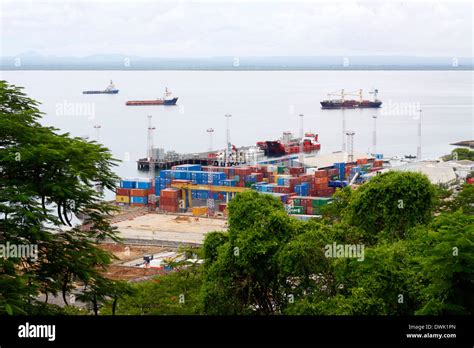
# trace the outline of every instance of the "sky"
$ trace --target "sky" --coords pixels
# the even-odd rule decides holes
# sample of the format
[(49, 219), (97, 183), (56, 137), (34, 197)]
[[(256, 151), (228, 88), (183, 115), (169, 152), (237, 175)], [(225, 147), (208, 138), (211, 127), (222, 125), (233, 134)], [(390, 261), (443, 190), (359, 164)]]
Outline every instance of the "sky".
[(123, 1), (84, 1), (0, 0), (0, 56), (12, 56), (32, 51), (42, 55), (85, 57), (90, 55), (117, 54), (146, 57), (279, 56), (382, 55), (473, 57), (473, 4), (469, 1), (417, 1), (413, 2), (391, 1), (287, 1)]

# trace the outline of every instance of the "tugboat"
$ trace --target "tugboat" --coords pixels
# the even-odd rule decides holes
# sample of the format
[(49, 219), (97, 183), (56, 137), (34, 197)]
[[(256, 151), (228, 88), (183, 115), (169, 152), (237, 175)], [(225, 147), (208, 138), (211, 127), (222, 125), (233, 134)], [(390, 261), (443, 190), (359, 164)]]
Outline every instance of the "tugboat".
[[(381, 101), (377, 99), (378, 89), (374, 89), (370, 94), (373, 94), (375, 100), (363, 100), (363, 90), (361, 89), (356, 93), (346, 93), (344, 89), (342, 89), (339, 94), (334, 92), (328, 94), (328, 99), (320, 102), (322, 109), (334, 109), (357, 108), (377, 108), (381, 107), (382, 103)], [(358, 95), (360, 99), (356, 100), (347, 100), (345, 95)], [(329, 99), (335, 95), (340, 96), (340, 99)]]
[(178, 97), (173, 97), (171, 92), (166, 87), (164, 95), (165, 96), (161, 99), (151, 100), (142, 100), (128, 101), (127, 100), (126, 105), (131, 106), (154, 105), (176, 105), (176, 103), (178, 99)]
[(83, 91), (83, 94), (116, 94), (120, 91), (114, 87), (116, 86), (114, 85), (112, 80), (111, 79), (109, 86), (107, 86), (105, 90), (99, 90)]

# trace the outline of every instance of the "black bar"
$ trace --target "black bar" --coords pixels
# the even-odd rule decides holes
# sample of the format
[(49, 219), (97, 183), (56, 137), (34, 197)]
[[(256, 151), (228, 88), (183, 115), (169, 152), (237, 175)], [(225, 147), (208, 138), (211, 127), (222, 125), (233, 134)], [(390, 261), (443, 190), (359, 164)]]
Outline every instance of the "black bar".
[[(291, 317), (281, 316), (255, 317), (213, 316), (100, 316), (34, 317), (16, 316), (12, 317), (2, 316), (0, 320), (0, 344), (2, 348), (12, 345), (24, 345), (76, 344), (81, 345), (98, 344), (102, 345), (179, 344), (191, 346), (198, 344), (254, 344), (258, 345), (271, 344), (284, 344), (288, 345), (305, 344), (313, 345), (318, 344), (406, 344), (420, 346), (448, 345), (453, 346), (471, 346), (474, 341), (472, 316), (457, 316), (437, 317), (427, 316), (405, 317), (379, 317), (329, 316), (325, 317), (295, 316)], [(49, 342), (47, 338), (18, 338), (19, 326), (27, 323), (36, 325), (55, 324), (55, 342)], [(457, 338), (407, 338), (407, 334), (455, 334)], [(442, 325), (446, 327), (436, 327)]]

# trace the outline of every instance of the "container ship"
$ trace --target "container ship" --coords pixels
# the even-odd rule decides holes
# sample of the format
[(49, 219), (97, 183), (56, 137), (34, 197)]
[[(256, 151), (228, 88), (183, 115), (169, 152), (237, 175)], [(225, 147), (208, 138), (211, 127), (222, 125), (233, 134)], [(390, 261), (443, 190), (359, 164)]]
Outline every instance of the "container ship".
[(133, 106), (154, 105), (176, 105), (176, 103), (178, 99), (178, 97), (173, 97), (171, 92), (166, 88), (165, 90), (164, 97), (160, 99), (150, 100), (144, 100), (128, 101), (127, 100), (126, 105)]
[[(381, 101), (377, 99), (378, 90), (376, 89), (369, 93), (373, 95), (374, 99), (372, 100), (363, 100), (363, 90), (361, 89), (356, 93), (346, 93), (343, 88), (339, 93), (328, 93), (328, 99), (320, 102), (322, 109), (334, 109), (357, 108), (377, 108), (381, 107), (382, 103)], [(357, 99), (346, 99), (346, 95), (357, 95), (360, 97)], [(339, 96), (339, 99), (331, 99), (332, 96)]]
[(302, 139), (301, 138), (295, 139), (291, 132), (284, 132), (282, 138), (278, 140), (270, 141), (265, 141), (257, 142), (257, 146), (264, 151), (265, 156), (270, 157), (278, 157), (298, 153), (302, 150), (305, 152), (312, 152), (320, 150), (321, 145), (318, 140), (318, 134), (306, 133)]
[(116, 86), (114, 85), (112, 80), (111, 79), (109, 86), (107, 86), (105, 90), (97, 90), (83, 91), (83, 94), (116, 94), (120, 91), (114, 87)]

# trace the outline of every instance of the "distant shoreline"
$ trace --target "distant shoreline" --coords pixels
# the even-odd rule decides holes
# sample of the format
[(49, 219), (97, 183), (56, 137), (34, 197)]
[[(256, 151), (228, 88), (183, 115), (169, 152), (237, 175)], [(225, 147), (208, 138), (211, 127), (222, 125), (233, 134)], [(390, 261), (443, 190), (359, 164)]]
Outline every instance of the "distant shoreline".
[(311, 68), (307, 67), (295, 68), (249, 68), (251, 67), (243, 68), (170, 68), (134, 68), (102, 67), (98, 68), (84, 67), (33, 67), (11, 68), (0, 66), (0, 71), (233, 71), (237, 72), (242, 71), (473, 71), (474, 67), (458, 67), (454, 68), (440, 67), (363, 67), (341, 68)]

